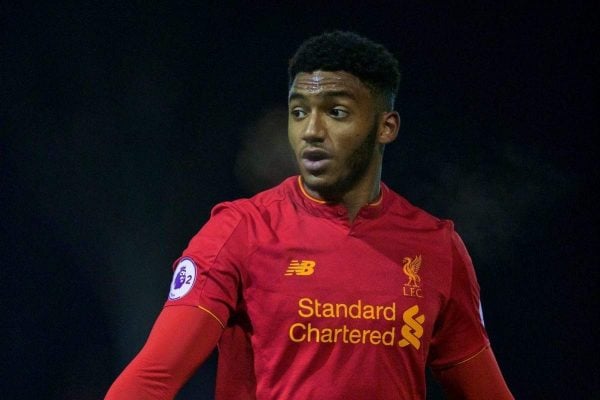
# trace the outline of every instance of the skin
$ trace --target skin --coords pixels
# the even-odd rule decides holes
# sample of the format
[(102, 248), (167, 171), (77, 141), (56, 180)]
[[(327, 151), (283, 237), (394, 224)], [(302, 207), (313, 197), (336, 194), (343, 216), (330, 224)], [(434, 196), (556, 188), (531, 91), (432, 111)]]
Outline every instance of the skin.
[(288, 137), (298, 163), (304, 186), (308, 193), (315, 198), (344, 205), (347, 209), (350, 222), (354, 219), (361, 207), (373, 201), (379, 196), (383, 150), (385, 145), (396, 139), (400, 124), (400, 118), (397, 112), (384, 110), (381, 106), (381, 101), (370, 88), (353, 75), (343, 71), (318, 71), (310, 73), (299, 73), (295, 78), (289, 91), (288, 104), (289, 108)]

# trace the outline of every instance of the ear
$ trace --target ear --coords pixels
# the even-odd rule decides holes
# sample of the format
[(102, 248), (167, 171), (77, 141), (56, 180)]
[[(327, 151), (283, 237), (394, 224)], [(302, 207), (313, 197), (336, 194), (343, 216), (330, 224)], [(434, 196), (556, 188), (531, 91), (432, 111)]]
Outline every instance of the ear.
[(381, 120), (380, 127), (378, 138), (378, 142), (381, 144), (388, 144), (394, 141), (397, 137), (400, 125), (400, 117), (397, 111), (384, 112)]

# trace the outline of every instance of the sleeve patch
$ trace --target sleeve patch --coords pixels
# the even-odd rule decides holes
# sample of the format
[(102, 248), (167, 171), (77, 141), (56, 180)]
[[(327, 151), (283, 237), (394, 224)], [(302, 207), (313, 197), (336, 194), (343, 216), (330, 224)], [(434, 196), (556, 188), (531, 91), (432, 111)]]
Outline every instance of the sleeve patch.
[(479, 303), (479, 314), (481, 323), (485, 328), (485, 323), (484, 321), (482, 305), (481, 300)]
[(172, 300), (176, 300), (180, 299), (189, 293), (193, 287), (196, 279), (197, 271), (195, 263), (189, 258), (183, 258), (178, 263), (175, 269), (172, 281), (170, 286), (169, 299)]

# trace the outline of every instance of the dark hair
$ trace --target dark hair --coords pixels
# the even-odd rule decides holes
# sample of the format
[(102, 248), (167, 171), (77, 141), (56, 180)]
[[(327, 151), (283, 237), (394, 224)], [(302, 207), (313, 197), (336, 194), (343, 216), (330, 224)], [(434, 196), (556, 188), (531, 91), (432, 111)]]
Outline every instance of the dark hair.
[(302, 43), (290, 61), (288, 71), (290, 88), (296, 75), (301, 72), (306, 72), (310, 73), (317, 70), (330, 71), (344, 71), (355, 76), (374, 91), (376, 95), (382, 96), (387, 106), (393, 108), (394, 101), (400, 80), (398, 61), (384, 46), (376, 43), (353, 32), (331, 31), (308, 39)]

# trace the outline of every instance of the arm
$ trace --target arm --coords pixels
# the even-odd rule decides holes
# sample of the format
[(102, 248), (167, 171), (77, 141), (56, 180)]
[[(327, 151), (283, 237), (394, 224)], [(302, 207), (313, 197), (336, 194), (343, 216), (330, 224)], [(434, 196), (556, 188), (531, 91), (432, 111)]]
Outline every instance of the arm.
[(487, 347), (471, 359), (456, 365), (443, 369), (433, 371), (434, 376), (439, 380), (445, 392), (449, 399), (478, 399), (501, 400), (509, 400), (514, 399), (504, 380), (494, 355), (490, 347)]
[(221, 323), (214, 316), (199, 308), (190, 306), (164, 307), (158, 317), (144, 347), (114, 382), (106, 395), (105, 400), (148, 399), (172, 399), (199, 366), (212, 352), (223, 330)]

